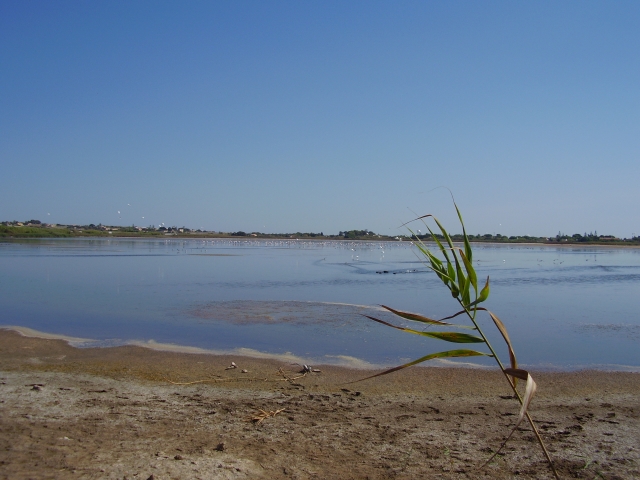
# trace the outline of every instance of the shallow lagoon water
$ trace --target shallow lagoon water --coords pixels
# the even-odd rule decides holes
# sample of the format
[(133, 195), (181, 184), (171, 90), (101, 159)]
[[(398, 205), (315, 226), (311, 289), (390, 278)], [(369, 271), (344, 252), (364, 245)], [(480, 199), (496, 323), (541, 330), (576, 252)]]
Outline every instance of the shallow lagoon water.
[[(310, 364), (392, 365), (457, 345), (403, 333), (367, 320), (362, 313), (405, 324), (401, 319), (380, 310), (379, 303), (437, 318), (456, 312), (458, 306), (438, 279), (421, 264), (409, 242), (298, 241), (142, 239), (50, 239), (0, 242), (0, 324), (22, 326), (49, 333), (92, 339), (84, 345), (110, 345), (153, 341), (226, 352), (241, 348), (269, 354), (291, 354)], [(506, 323), (520, 363), (538, 368), (557, 369), (596, 368), (640, 370), (640, 319), (636, 311), (640, 300), (640, 250), (604, 247), (561, 247), (475, 244), (474, 262), (480, 278), (491, 276), (492, 294), (486, 305)], [(501, 338), (493, 334), (490, 339), (504, 359), (508, 358)], [(473, 363), (489, 365), (491, 361), (472, 359)], [(488, 318), (480, 320), (493, 333)]]

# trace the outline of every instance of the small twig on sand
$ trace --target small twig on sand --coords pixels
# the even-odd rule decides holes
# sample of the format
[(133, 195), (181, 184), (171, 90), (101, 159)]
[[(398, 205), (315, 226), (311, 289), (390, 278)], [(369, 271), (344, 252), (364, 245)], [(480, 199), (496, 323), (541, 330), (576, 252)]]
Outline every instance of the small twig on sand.
[(285, 410), (284, 408), (273, 411), (266, 411), (261, 409), (257, 409), (256, 413), (249, 417), (248, 421), (258, 424), (265, 420), (266, 418), (273, 417)]
[(286, 381), (287, 381), (291, 383), (296, 380), (302, 378), (303, 378), (307, 375), (307, 371), (301, 375), (295, 376), (296, 377), (291, 377), (287, 376), (287, 375), (282, 368), (278, 368), (278, 373), (284, 377), (284, 378), (277, 380)]

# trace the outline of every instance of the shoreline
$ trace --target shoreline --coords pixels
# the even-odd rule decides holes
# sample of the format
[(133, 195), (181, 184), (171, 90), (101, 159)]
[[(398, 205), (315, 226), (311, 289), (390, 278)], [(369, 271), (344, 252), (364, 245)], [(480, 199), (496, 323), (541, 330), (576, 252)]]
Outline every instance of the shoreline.
[[(0, 333), (0, 430), (0, 465), (3, 478), (172, 478), (226, 479), (231, 478), (372, 478), (512, 479), (553, 478), (527, 426), (521, 425), (498, 459), (482, 469), (478, 469), (506, 437), (520, 408), (501, 374), (494, 370), (455, 368), (410, 368), (393, 374), (352, 384), (366, 375), (363, 370), (328, 365), (303, 376), (300, 365), (269, 359), (158, 351), (135, 346), (77, 349), (62, 340), (29, 337), (4, 329)], [(640, 473), (640, 447), (636, 444), (640, 423), (640, 373), (580, 371), (576, 372), (532, 372), (539, 387), (530, 409), (562, 477), (637, 478)], [(261, 410), (276, 413), (258, 422), (251, 421)]]
[[(97, 340), (44, 332), (27, 327), (10, 325), (0, 325), (0, 336), (5, 332), (14, 332), (28, 338), (63, 341), (71, 347), (79, 349), (100, 349), (136, 347), (152, 351), (190, 355), (199, 355), (235, 358), (244, 358), (256, 360), (266, 360), (299, 364), (311, 364), (315, 366), (344, 368), (363, 371), (379, 370), (393, 367), (397, 365), (375, 364), (356, 357), (343, 355), (331, 357), (333, 361), (312, 360), (289, 352), (281, 353), (270, 353), (244, 347), (226, 350), (208, 349), (186, 345), (158, 342), (154, 340), (126, 340), (118, 344), (111, 344)], [(602, 364), (567, 366), (521, 364), (522, 368), (545, 373), (567, 373), (584, 371), (640, 373), (640, 365)], [(462, 360), (436, 359), (429, 362), (417, 365), (412, 368), (455, 368), (475, 370), (495, 371), (499, 370), (493, 365), (485, 365)]]

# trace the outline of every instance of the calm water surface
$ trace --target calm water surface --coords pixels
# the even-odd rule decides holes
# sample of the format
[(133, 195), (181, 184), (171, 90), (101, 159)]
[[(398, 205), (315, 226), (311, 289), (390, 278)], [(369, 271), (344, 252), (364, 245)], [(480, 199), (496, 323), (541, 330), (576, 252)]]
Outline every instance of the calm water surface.
[[(20, 240), (0, 243), (0, 325), (16, 325), (56, 334), (92, 339), (84, 345), (109, 345), (152, 341), (226, 351), (242, 347), (273, 354), (291, 353), (309, 363), (353, 363), (357, 361), (388, 365), (457, 346), (408, 334), (366, 320), (362, 313), (403, 323), (378, 310), (379, 303), (439, 318), (457, 311), (457, 305), (437, 278), (423, 267), (410, 243), (346, 242), (105, 239)], [(506, 323), (521, 364), (542, 368), (595, 368), (640, 370), (640, 249), (475, 245), (474, 258), (479, 277), (491, 276), (492, 294), (486, 305)], [(506, 360), (504, 342), (493, 334), (491, 340)], [(487, 318), (483, 322), (493, 332)]]

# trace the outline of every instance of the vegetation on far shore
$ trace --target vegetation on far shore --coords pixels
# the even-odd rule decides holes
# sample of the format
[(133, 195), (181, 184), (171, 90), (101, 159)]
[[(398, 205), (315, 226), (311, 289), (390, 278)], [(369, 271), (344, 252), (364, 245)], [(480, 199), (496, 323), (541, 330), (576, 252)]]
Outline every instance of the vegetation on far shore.
[[(281, 233), (246, 232), (242, 231), (230, 232), (195, 230), (184, 227), (170, 227), (108, 226), (100, 224), (76, 225), (46, 224), (38, 220), (29, 220), (24, 222), (14, 221), (4, 221), (0, 223), (0, 237), (11, 238), (60, 238), (83, 237), (159, 237), (172, 236), (184, 238), (245, 238), (280, 239), (354, 240), (391, 241), (410, 240), (405, 235), (393, 236), (378, 234), (368, 230), (347, 230), (332, 234), (307, 232)], [(608, 245), (640, 245), (640, 236), (622, 239), (611, 235), (598, 235), (597, 232), (569, 235), (559, 232), (555, 237), (515, 236), (507, 236), (499, 234), (488, 234), (468, 235), (469, 242), (506, 243), (575, 244)], [(456, 242), (463, 242), (463, 234), (452, 234), (451, 239)], [(417, 238), (428, 241), (430, 236), (417, 234)]]

